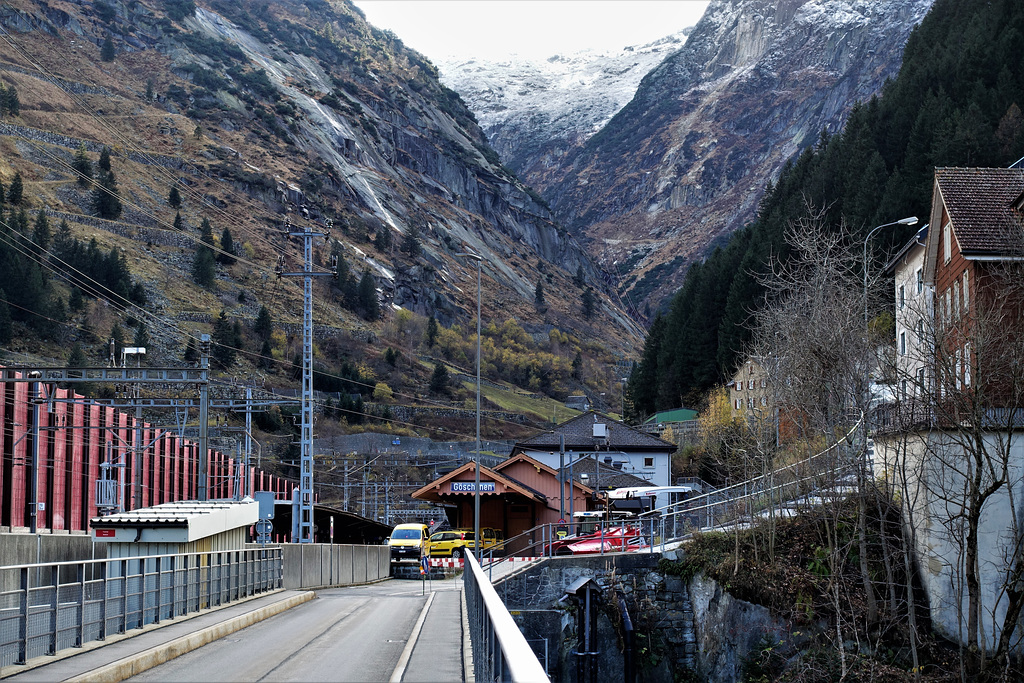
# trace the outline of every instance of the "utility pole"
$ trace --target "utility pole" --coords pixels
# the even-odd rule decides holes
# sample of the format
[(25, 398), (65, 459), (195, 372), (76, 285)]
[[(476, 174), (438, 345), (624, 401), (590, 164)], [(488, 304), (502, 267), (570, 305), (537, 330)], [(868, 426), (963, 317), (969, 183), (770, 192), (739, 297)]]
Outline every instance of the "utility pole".
[[(317, 237), (329, 237), (329, 231), (314, 231), (308, 228), (293, 229), (290, 220), (286, 218), (286, 228), (290, 237), (299, 237), (303, 239), (304, 255), (303, 270), (299, 272), (279, 272), (278, 276), (302, 277), (304, 294), (303, 307), (303, 355), (301, 427), (300, 445), (301, 449), (300, 470), (298, 537), (291, 540), (300, 543), (313, 543), (313, 388), (312, 348), (313, 344), (312, 299), (312, 277), (317, 276), (336, 276), (336, 264), (333, 272), (314, 272), (312, 258), (313, 239)], [(308, 220), (308, 212), (303, 206), (303, 214)]]

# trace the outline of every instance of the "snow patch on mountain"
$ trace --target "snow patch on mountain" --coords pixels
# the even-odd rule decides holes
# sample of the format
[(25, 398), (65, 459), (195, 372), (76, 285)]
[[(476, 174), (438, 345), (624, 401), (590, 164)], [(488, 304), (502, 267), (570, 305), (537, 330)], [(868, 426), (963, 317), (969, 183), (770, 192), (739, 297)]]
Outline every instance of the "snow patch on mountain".
[[(450, 59), (437, 64), (443, 84), (458, 92), (474, 113), (491, 144), (511, 167), (518, 172), (526, 170), (534, 160), (530, 152), (549, 153), (552, 145), (560, 149), (579, 145), (599, 130), (633, 97), (642, 78), (669, 55), (683, 47), (690, 29), (685, 29), (645, 45), (629, 46), (617, 51), (582, 51), (569, 54), (557, 54), (541, 60), (516, 57), (495, 61), (476, 59)], [(549, 147), (545, 150), (534, 149), (530, 143), (545, 139)]]

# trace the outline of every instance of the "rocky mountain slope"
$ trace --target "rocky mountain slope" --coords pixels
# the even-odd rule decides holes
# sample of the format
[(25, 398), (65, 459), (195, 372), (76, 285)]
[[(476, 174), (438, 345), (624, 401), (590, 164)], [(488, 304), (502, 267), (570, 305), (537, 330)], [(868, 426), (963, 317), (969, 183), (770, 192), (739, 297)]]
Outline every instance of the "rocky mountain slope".
[(582, 51), (570, 54), (555, 54), (543, 60), (514, 57), (499, 61), (476, 59), (441, 60), (438, 64), (442, 82), (459, 93), (476, 115), (482, 129), (504, 164), (524, 178), (530, 178), (534, 188), (543, 192), (546, 180), (561, 167), (564, 157), (596, 133), (633, 97), (642, 78), (668, 55), (681, 47), (690, 29), (685, 29), (645, 45), (631, 46), (615, 51)]
[[(275, 320), (286, 326), (301, 320), (301, 287), (274, 272), (301, 269), (301, 248), (285, 235), (285, 215), (300, 224), (306, 206), (310, 224), (333, 224), (329, 237), (317, 245), (315, 258), (322, 269), (332, 252), (342, 255), (357, 278), (365, 269), (374, 276), (386, 321), (401, 307), (447, 324), (468, 320), (474, 306), (473, 263), (457, 254), (470, 249), (483, 255), (485, 320), (517, 316), (527, 329), (543, 335), (552, 327), (602, 338), (623, 355), (637, 343), (638, 328), (600, 290), (601, 276), (574, 238), (554, 223), (547, 209), (503, 167), (459, 96), (439, 83), (436, 68), (390, 33), (374, 29), (349, 2), (319, 0), (240, 3), (231, 0), (104, 2), (69, 0), (13, 0), (0, 8), (0, 80), (21, 95), (20, 113), (2, 121), (0, 179), (7, 187), (17, 172), (25, 181), (25, 207), (30, 213), (43, 208), (68, 220), (75, 234), (132, 253), (132, 269), (143, 282), (158, 320), (156, 346), (168, 355), (180, 352), (182, 332), (202, 331), (223, 307), (231, 316), (250, 323), (262, 303), (274, 308)], [(93, 156), (108, 146), (125, 208), (118, 220), (103, 221), (90, 216), (89, 191), (76, 186), (70, 163), (81, 145)], [(215, 236), (226, 226), (235, 234), (237, 264), (218, 268), (216, 286), (209, 290), (191, 285), (188, 272), (203, 218), (213, 223)], [(345, 311), (339, 293), (318, 279), (315, 324), (329, 336), (338, 332), (372, 339), (380, 328)], [(597, 315), (584, 322), (578, 298), (587, 281), (598, 288)], [(184, 196), (179, 227), (167, 198), (172, 186)], [(535, 302), (539, 281), (549, 292), (542, 307)]]
[[(688, 265), (753, 216), (765, 185), (798, 150), (814, 142), (822, 129), (838, 130), (855, 101), (869, 99), (899, 67), (902, 48), (910, 32), (928, 10), (934, 0), (713, 0), (682, 48), (670, 55), (643, 79), (634, 98), (582, 147), (572, 149), (558, 167), (535, 163), (524, 169), (523, 179), (542, 190), (559, 220), (588, 244), (589, 252), (606, 268), (619, 274), (618, 288), (639, 308), (659, 305), (677, 288)], [(534, 143), (524, 140), (519, 147), (529, 149)], [(516, 129), (526, 137), (527, 127)]]

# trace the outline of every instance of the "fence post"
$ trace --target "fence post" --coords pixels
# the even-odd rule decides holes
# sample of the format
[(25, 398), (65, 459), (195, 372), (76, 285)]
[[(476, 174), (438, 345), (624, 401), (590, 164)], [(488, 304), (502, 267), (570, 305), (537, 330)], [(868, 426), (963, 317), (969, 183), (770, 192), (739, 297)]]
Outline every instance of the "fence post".
[(127, 560), (120, 561), (122, 571), (121, 574), (122, 585), (121, 606), (121, 621), (119, 633), (127, 632), (128, 593), (128, 570), (129, 564)]
[(85, 604), (86, 606), (86, 595), (85, 564), (81, 562), (77, 564), (77, 575), (79, 591), (78, 620), (78, 625), (76, 637), (76, 647), (82, 647), (84, 643), (84, 633), (86, 613)]
[(19, 649), (18, 658), (16, 663), (23, 664), (27, 663), (28, 639), (28, 614), (30, 601), (29, 598), (29, 568), (23, 567), (20, 571), (20, 594), (21, 610), (20, 608), (21, 619), (19, 623)]
[(52, 593), (50, 617), (50, 642), (46, 653), (52, 655), (57, 652), (58, 625), (59, 595), (60, 575), (60, 567), (59, 565), (50, 567), (51, 575), (51, 585)]

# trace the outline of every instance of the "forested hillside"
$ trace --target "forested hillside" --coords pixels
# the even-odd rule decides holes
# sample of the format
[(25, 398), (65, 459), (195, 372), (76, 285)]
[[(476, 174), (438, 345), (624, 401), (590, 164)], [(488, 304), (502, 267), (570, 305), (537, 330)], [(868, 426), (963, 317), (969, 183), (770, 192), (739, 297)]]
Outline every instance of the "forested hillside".
[[(706, 391), (732, 373), (749, 338), (748, 321), (766, 295), (756, 278), (767, 272), (773, 259), (785, 261), (788, 256), (783, 234), (788, 225), (813, 211), (824, 211), (827, 223), (835, 228), (844, 221), (862, 239), (872, 227), (914, 215), (926, 220), (930, 204), (933, 171), (936, 166), (1007, 166), (1024, 156), (1024, 118), (1020, 110), (1024, 84), (1024, 5), (1017, 0), (939, 0), (908, 41), (898, 77), (885, 85), (882, 97), (857, 105), (841, 133), (823, 131), (817, 143), (786, 164), (777, 182), (766, 189), (755, 221), (737, 232), (702, 263), (693, 265), (666, 312), (655, 320), (649, 331), (642, 358), (627, 384), (632, 419), (663, 409), (697, 405)], [(875, 242), (876, 267), (910, 235), (910, 228), (885, 231)]]

